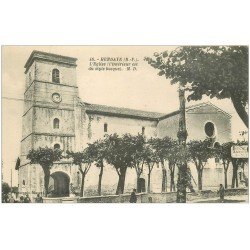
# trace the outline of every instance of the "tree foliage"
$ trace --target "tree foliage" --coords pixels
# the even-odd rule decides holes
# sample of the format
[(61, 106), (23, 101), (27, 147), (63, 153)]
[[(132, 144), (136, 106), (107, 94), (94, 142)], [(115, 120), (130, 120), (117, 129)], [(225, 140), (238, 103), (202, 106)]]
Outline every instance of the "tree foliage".
[(59, 161), (62, 157), (62, 151), (59, 149), (54, 149), (46, 147), (42, 148), (43, 147), (40, 147), (37, 149), (30, 150), (27, 156), (27, 159), (29, 159), (31, 164), (39, 164), (43, 167), (47, 167), (49, 168), (54, 165), (53, 164), (54, 162)]
[(226, 142), (228, 143), (224, 143), (220, 145), (219, 145), (214, 149), (216, 157), (218, 157), (222, 162), (224, 166), (228, 166), (231, 161), (232, 161), (231, 152), (231, 147), (235, 144), (232, 142)]
[(179, 150), (178, 147), (178, 142), (167, 136), (163, 138), (152, 138), (150, 139), (150, 143), (155, 150), (155, 151), (160, 162), (162, 167), (162, 192), (166, 192), (167, 182), (167, 176), (166, 161), (168, 162), (168, 166), (170, 171), (170, 191), (175, 191), (175, 183), (174, 181), (175, 167), (177, 163)]
[(62, 159), (62, 150), (58, 149), (54, 149), (46, 147), (42, 148), (42, 147), (37, 148), (39, 149), (34, 149), (30, 150), (27, 156), (27, 159), (29, 159), (31, 164), (39, 164), (42, 168), (44, 172), (44, 181), (45, 195), (46, 197), (48, 193), (48, 189), (50, 174), (50, 170), (53, 165), (54, 162), (59, 161)]
[(98, 183), (98, 195), (101, 195), (102, 181), (103, 172), (105, 159), (106, 159), (107, 151), (107, 141), (102, 139), (100, 139), (90, 144), (87, 146), (91, 148), (92, 155), (92, 159), (95, 165), (100, 169)]
[(226, 143), (221, 144), (223, 145), (219, 145), (214, 149), (215, 155), (215, 156), (219, 158), (222, 162), (224, 170), (224, 175), (225, 187), (226, 189), (228, 185), (227, 180), (227, 173), (230, 163), (232, 163), (233, 160), (231, 156), (231, 147), (235, 144), (232, 142), (228, 142)]
[(84, 190), (85, 178), (90, 169), (91, 165), (94, 161), (93, 155), (95, 154), (95, 148), (90, 145), (81, 152), (77, 152), (67, 151), (67, 155), (68, 157), (73, 159), (73, 164), (77, 165), (82, 178), (80, 196), (83, 197), (84, 195)]
[(2, 182), (2, 194), (6, 195), (7, 194), (11, 191), (11, 189), (8, 183), (4, 182)]
[(140, 182), (140, 177), (143, 172), (143, 170), (145, 162), (145, 149), (146, 139), (143, 134), (133, 135), (127, 134), (126, 139), (126, 143), (130, 145), (126, 148), (130, 153), (131, 157), (131, 162), (136, 172), (137, 178), (137, 192), (141, 191)]
[(105, 139), (107, 144), (107, 151), (106, 160), (108, 164), (112, 165), (115, 169), (117, 173), (119, 178), (117, 187), (116, 194), (124, 193), (124, 189), (126, 173), (128, 167), (132, 167), (133, 163), (132, 152), (132, 148), (130, 144), (130, 139), (131, 139), (129, 134), (126, 134), (122, 136), (120, 136), (116, 134), (111, 134), (113, 135), (106, 135)]
[(168, 79), (171, 79), (171, 84), (175, 84), (178, 83), (185, 87), (189, 94), (187, 98), (189, 100), (201, 100), (204, 95), (214, 98), (223, 99), (228, 98), (232, 100), (235, 109), (244, 123), (248, 128), (248, 116), (246, 109), (248, 102), (248, 46), (182, 46), (170, 52), (166, 51), (162, 53), (155, 53), (153, 58), (148, 57), (144, 59), (153, 67), (159, 70), (158, 76), (164, 76)]
[(155, 164), (159, 164), (160, 160), (158, 155), (152, 144), (152, 140), (149, 140), (145, 147), (144, 152), (144, 160), (148, 169), (148, 187), (147, 192), (150, 193), (151, 191), (151, 173)]
[(188, 153), (190, 161), (191, 161), (195, 164), (198, 176), (198, 189), (201, 190), (202, 190), (202, 184), (203, 170), (206, 164), (208, 159), (213, 157), (213, 151), (210, 146), (210, 142), (207, 140), (202, 141), (200, 140), (193, 140), (189, 142), (188, 143), (187, 145), (188, 149)]

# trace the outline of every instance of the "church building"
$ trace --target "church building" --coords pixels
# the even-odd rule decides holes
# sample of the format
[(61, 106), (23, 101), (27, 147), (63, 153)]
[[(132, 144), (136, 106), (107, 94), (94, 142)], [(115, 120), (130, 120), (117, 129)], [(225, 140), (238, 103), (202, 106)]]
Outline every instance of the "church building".
[[(21, 152), (20, 156), (21, 164), (19, 171), (19, 192), (34, 194), (43, 192), (44, 178), (41, 166), (34, 164), (30, 164), (27, 155), (30, 150), (42, 147), (60, 148), (64, 151), (81, 151), (86, 147), (87, 143), (103, 137), (106, 134), (122, 134), (129, 133), (134, 134), (143, 133), (147, 138), (154, 137), (162, 138), (166, 136), (177, 138), (179, 111), (166, 114), (100, 105), (87, 103), (81, 100), (79, 96), (76, 73), (77, 59), (70, 57), (37, 51), (33, 51), (25, 64), (25, 71), (26, 79), (24, 97), (24, 108), (22, 129)], [(186, 107), (186, 120), (189, 140), (210, 138), (213, 143), (222, 143), (231, 141), (231, 115), (209, 102)], [(74, 165), (66, 158), (59, 162), (55, 163), (51, 170), (50, 188), (55, 196), (69, 196), (74, 190), (78, 190), (81, 182), (78, 167)], [(219, 183), (223, 183), (223, 167), (214, 159), (212, 159), (204, 170), (203, 179), (203, 188), (218, 188)], [(118, 180), (117, 172), (110, 166), (105, 166), (103, 176), (103, 194), (114, 194)], [(99, 170), (96, 166), (92, 166), (86, 177), (85, 190), (85, 195), (96, 195)], [(152, 192), (161, 192), (161, 168), (156, 166), (153, 170), (152, 175), (151, 188)], [(130, 192), (136, 185), (136, 175), (134, 169), (129, 169), (126, 176), (125, 192)], [(197, 181), (197, 174), (195, 168), (191, 168), (194, 179), (194, 188)], [(147, 173), (143, 173), (141, 177), (147, 180)]]

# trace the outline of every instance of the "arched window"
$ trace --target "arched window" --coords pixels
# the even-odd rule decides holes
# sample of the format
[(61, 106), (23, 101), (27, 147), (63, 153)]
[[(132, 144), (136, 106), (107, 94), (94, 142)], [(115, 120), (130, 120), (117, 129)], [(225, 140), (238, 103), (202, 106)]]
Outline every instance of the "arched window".
[(107, 132), (108, 130), (108, 124), (106, 122), (104, 125), (104, 132)]
[(60, 149), (60, 143), (59, 145), (58, 143), (54, 145), (54, 149)]
[(53, 128), (55, 129), (59, 129), (59, 124), (60, 122), (58, 118), (55, 118), (53, 121)]
[(58, 69), (53, 69), (52, 72), (52, 82), (56, 83), (60, 83), (60, 73)]

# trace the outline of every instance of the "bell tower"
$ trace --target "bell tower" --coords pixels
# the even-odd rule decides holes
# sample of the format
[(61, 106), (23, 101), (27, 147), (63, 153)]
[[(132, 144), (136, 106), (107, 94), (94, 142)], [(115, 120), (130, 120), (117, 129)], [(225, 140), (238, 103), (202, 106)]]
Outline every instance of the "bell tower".
[(78, 90), (76, 78), (76, 58), (38, 51), (33, 51), (24, 66), (25, 70), (26, 79), (24, 97), (24, 111), (22, 119), (23, 125), (22, 129), (21, 152), (21, 166), (19, 170), (19, 186), (25, 182), (31, 184), (31, 178), (29, 176), (32, 171), (28, 170), (29, 163), (26, 157), (30, 149), (35, 149), (42, 147), (60, 148), (64, 151), (69, 150), (74, 150), (75, 130), (74, 107), (75, 100), (78, 99)]

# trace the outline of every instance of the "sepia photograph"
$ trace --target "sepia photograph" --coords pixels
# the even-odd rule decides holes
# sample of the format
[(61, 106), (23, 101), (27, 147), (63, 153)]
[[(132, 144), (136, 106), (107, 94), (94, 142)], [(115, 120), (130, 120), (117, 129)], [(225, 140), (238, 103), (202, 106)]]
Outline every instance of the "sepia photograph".
[(2, 203), (244, 203), (248, 203), (249, 168), (248, 163), (248, 59), (249, 47), (240, 45), (200, 46), (186, 46), (2, 46), (2, 199)]
[(110, 0), (104, 1), (50, 1), (14, 0), (0, 2), (1, 78), (1, 138), (0, 249), (45, 250), (49, 249), (134, 250), (175, 250), (247, 249), (249, 245), (250, 206), (249, 199), (249, 42), (249, 1), (183, 0), (172, 1), (158, 0), (144, 2), (131, 0), (121, 1)]

